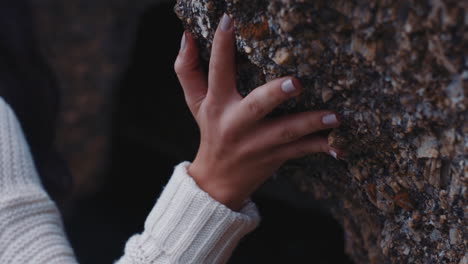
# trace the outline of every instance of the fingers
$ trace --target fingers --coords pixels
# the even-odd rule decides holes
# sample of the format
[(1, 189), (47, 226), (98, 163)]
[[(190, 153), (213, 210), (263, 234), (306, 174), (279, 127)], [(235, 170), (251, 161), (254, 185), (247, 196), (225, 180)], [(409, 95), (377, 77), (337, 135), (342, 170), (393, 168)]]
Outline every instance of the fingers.
[(290, 159), (300, 158), (309, 154), (321, 152), (327, 153), (337, 159), (340, 153), (338, 150), (331, 148), (328, 144), (327, 138), (314, 135), (311, 135), (295, 141), (291, 143), (283, 145), (279, 147), (272, 153), (272, 157), (283, 162)]
[(305, 112), (282, 117), (278, 119), (269, 121), (263, 126), (259, 132), (259, 135), (265, 135), (259, 137), (263, 144), (270, 145), (286, 144), (297, 140), (305, 136), (318, 131), (338, 127), (340, 122), (335, 113), (328, 111), (315, 111), (311, 112)]
[(237, 115), (238, 119), (237, 120), (238, 124), (242, 124), (244, 126), (250, 126), (255, 122), (263, 118), (277, 106), (283, 102), (291, 98), (300, 94), (302, 87), (297, 79), (289, 77), (285, 77), (271, 81), (266, 84), (255, 89), (246, 97), (240, 102)]
[(227, 15), (225, 13), (220, 22), (214, 38), (209, 67), (209, 96), (213, 96), (215, 100), (220, 101), (227, 100), (235, 96), (240, 97), (236, 89), (236, 82), (235, 75), (236, 77), (235, 64), (235, 39), (232, 19)]
[(208, 84), (205, 74), (200, 64), (197, 45), (192, 35), (188, 32), (184, 32), (181, 43), (180, 51), (175, 63), (174, 68), (184, 92), (187, 103), (190, 109), (193, 114), (197, 113), (201, 103), (205, 97), (207, 92)]

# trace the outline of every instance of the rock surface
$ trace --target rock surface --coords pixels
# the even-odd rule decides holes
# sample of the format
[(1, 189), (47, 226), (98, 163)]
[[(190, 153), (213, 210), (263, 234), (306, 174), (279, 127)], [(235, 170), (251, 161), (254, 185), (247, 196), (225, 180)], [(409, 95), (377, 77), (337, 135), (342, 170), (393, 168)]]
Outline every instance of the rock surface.
[(187, 29), (194, 34), (204, 48), (204, 56), (208, 58), (212, 39), (220, 18), (225, 11), (234, 19), (238, 53), (238, 90), (244, 95), (267, 80), (284, 75), (295, 75), (302, 81), (305, 91), (302, 96), (283, 105), (274, 114), (278, 114), (317, 109), (329, 109), (337, 111), (342, 116), (343, 125), (329, 134), (330, 144), (345, 151), (346, 155), (338, 162), (321, 153), (288, 163), (280, 172), (295, 182), (300, 190), (309, 192), (317, 199), (326, 200), (331, 211), (345, 229), (348, 253), (358, 263), (468, 263), (467, 196), (468, 170), (467, 164), (468, 136), (467, 108), (468, 52), (468, 2), (443, 0), (408, 1), (286, 0), (178, 0), (175, 10)]

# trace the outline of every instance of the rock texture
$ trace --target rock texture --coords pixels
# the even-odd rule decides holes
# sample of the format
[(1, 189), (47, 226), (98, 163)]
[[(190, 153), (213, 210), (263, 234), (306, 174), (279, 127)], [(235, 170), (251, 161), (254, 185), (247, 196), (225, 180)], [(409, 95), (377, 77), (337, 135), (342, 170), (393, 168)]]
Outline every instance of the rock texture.
[(330, 132), (329, 137), (330, 144), (343, 150), (347, 154), (338, 162), (325, 155), (317, 154), (289, 163), (280, 173), (295, 182), (300, 190), (309, 192), (318, 199), (326, 200), (328, 207), (345, 229), (348, 252), (357, 263), (468, 263), (467, 194), (468, 175), (467, 160), (468, 141), (467, 102), (466, 93), (468, 89), (468, 2), (445, 0), (397, 1), (375, 0), (368, 1), (328, 0), (178, 0), (175, 10), (187, 29), (194, 33), (204, 49), (205, 58), (208, 58), (213, 34), (224, 11), (231, 15), (235, 22), (238, 56), (238, 89), (244, 95), (260, 84), (277, 76), (294, 75), (300, 78), (305, 88), (304, 94), (280, 107), (275, 114), (279, 114), (316, 109), (331, 109), (339, 112), (345, 122), (341, 128)]

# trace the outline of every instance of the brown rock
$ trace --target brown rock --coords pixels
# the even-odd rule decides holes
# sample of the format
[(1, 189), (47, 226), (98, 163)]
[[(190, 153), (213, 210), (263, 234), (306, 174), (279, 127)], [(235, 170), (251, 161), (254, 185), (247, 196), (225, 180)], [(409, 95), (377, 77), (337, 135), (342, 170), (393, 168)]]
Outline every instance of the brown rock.
[[(246, 59), (239, 58), (238, 90), (244, 95), (254, 89), (260, 80), (267, 80), (286, 75), (295, 75), (300, 79), (305, 89), (300, 98), (279, 108), (274, 114), (320, 109), (336, 110), (342, 117), (342, 126), (332, 131), (328, 138), (331, 145), (342, 149), (346, 154), (340, 162), (319, 154), (295, 162), (299, 177), (293, 177), (300, 189), (313, 192), (314, 197), (335, 200), (330, 210), (342, 225), (346, 233), (347, 251), (357, 263), (467, 263), (467, 240), (458, 237), (468, 237), (466, 229), (467, 185), (466, 135), (468, 131), (466, 105), (468, 70), (467, 58), (468, 36), (466, 32), (468, 7), (464, 1), (439, 0), (435, 1), (351, 1), (337, 0), (323, 1), (301, 0), (244, 1), (238, 0), (177, 0), (176, 11), (182, 21), (200, 19), (207, 20), (201, 25), (185, 23), (186, 28), (193, 32), (208, 54), (215, 27), (205, 32), (206, 25), (216, 25), (225, 11), (235, 20), (237, 45), (239, 52), (250, 46)], [(244, 28), (263, 23), (260, 30), (246, 34)], [(209, 12), (196, 7), (201, 3), (212, 3), (213, 7)], [(289, 167), (284, 172), (295, 171)], [(251, 74), (255, 67), (257, 74)]]

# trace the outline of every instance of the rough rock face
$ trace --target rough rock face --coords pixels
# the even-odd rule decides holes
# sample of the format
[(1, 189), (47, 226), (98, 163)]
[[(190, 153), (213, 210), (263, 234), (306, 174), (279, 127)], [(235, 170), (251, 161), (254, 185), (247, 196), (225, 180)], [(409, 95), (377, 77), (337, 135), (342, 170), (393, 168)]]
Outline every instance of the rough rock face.
[(468, 263), (467, 196), (468, 170), (467, 166), (468, 134), (467, 112), (468, 48), (468, 2), (447, 0), (399, 1), (374, 0), (366, 1), (329, 0), (178, 0), (175, 9), (182, 22), (199, 40), (208, 56), (214, 32), (224, 11), (230, 14), (235, 22), (238, 56), (238, 89), (244, 95), (266, 80), (285, 75), (294, 75), (300, 78), (306, 90), (301, 97), (282, 106), (277, 114), (316, 109), (331, 109), (340, 113), (344, 122), (341, 128), (330, 132), (329, 138), (330, 144), (347, 152), (340, 162), (322, 154), (312, 155), (301, 160), (291, 162), (282, 169), (282, 174), (293, 180), (302, 191), (309, 191), (318, 199), (326, 199), (330, 209), (345, 229), (348, 252), (357, 263)]

